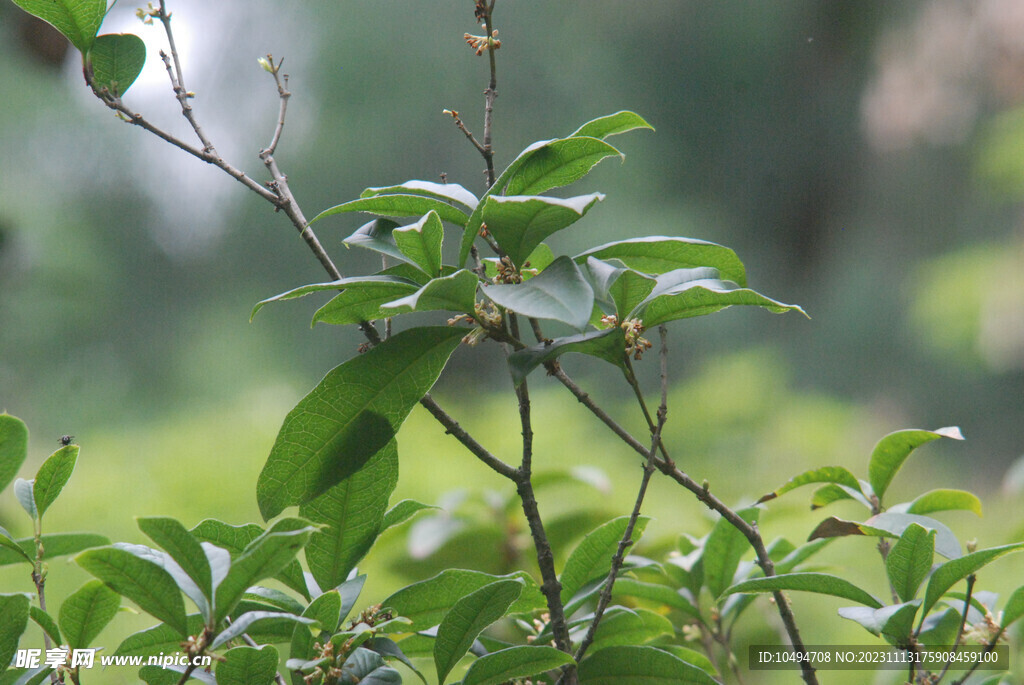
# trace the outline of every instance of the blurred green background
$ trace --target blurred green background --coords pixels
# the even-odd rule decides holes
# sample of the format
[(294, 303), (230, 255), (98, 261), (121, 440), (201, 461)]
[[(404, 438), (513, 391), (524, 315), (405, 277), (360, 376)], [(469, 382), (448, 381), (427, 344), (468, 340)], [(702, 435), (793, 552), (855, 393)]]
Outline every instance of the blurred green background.
[[(671, 325), (673, 384), (668, 432), (676, 460), (731, 502), (748, 502), (810, 466), (839, 463), (862, 473), (873, 442), (892, 429), (960, 425), (968, 441), (924, 447), (897, 483), (907, 497), (937, 486), (974, 488), (987, 500), (986, 517), (952, 514), (943, 518), (964, 538), (992, 547), (1024, 536), (1021, 486), (1004, 478), (1024, 446), (1024, 6), (1013, 0), (695, 2), (689, 1), (550, 3), (499, 0), (495, 17), (501, 40), (494, 142), (500, 167), (533, 140), (567, 134), (588, 119), (621, 109), (637, 110), (658, 129), (616, 139), (627, 161), (604, 163), (571, 192), (608, 192), (608, 199), (552, 246), (570, 253), (610, 240), (651, 234), (684, 235), (730, 245), (747, 265), (751, 286), (772, 297), (804, 306), (813, 320), (742, 309)], [(309, 323), (313, 298), (266, 308), (250, 325), (248, 315), (255, 301), (325, 277), (287, 221), (222, 173), (115, 119), (84, 87), (77, 60), (8, 1), (0, 4), (0, 408), (26, 420), (33, 434), (25, 477), (70, 433), (83, 448), (72, 486), (48, 515), (51, 530), (88, 527), (123, 540), (141, 541), (133, 515), (174, 515), (191, 525), (208, 516), (234, 523), (258, 519), (254, 482), (285, 413), (328, 369), (355, 353), (358, 332)], [(284, 59), (293, 95), (278, 159), (308, 216), (358, 195), (362, 188), (441, 176), (482, 193), (482, 162), (442, 110), (455, 109), (480, 136), (487, 63), (466, 47), (461, 34), (475, 31), (471, 3), (367, 1), (292, 3), (174, 1), (170, 4), (196, 112), (223, 156), (264, 180), (256, 153), (270, 140), (277, 109), (276, 91), (255, 60), (268, 52)], [(610, 491), (552, 490), (540, 503), (551, 511), (623, 513), (632, 502), (636, 463), (568, 394), (540, 375), (535, 379), (540, 468), (597, 465), (608, 477)], [(490, 344), (458, 352), (435, 394), (492, 450), (514, 460), (519, 426), (499, 351)], [(417, 408), (401, 434), (404, 475), (395, 496), (455, 504), (454, 492), (478, 493), (504, 487)], [(146, 69), (125, 100), (167, 129), (188, 136), (157, 54), (161, 30), (137, 22), (134, 5), (119, 3), (103, 30), (138, 32), (151, 46)], [(651, 493), (649, 543), (707, 531), (711, 520), (679, 490), (658, 482)], [(429, 561), (402, 561), (407, 531), (400, 531), (369, 560), (371, 597), (432, 572)], [(642, 430), (624, 384), (596, 362), (566, 360), (570, 371), (640, 435)], [(373, 258), (340, 245), (362, 221), (341, 215), (318, 225), (319, 237), (347, 275), (374, 269)], [(806, 512), (808, 494), (794, 493), (763, 516), (768, 534), (806, 535), (818, 519)], [(1021, 558), (1001, 560), (980, 583), (1005, 595), (1024, 577)], [(836, 603), (797, 598), (816, 629), (833, 630)], [(843, 541), (823, 554), (828, 564), (855, 566), (869, 543)], [(29, 532), (9, 490), (0, 497), (0, 524), (21, 535)], [(58, 562), (51, 574), (55, 592), (77, 586), (85, 575)], [(833, 639), (862, 643), (867, 635), (851, 624)], [(489, 562), (456, 545), (447, 551), (467, 564)], [(5, 589), (28, 579), (2, 568)], [(591, 525), (582, 514), (566, 539)], [(877, 563), (864, 576), (882, 583)], [(856, 672), (830, 682), (862, 682)]]

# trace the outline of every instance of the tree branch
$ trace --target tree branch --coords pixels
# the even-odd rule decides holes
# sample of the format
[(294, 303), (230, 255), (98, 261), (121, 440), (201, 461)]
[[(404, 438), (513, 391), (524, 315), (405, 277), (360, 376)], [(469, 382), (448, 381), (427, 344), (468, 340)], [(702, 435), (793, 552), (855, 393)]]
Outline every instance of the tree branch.
[(494, 154), (492, 144), (493, 118), (494, 103), (497, 96), (496, 65), (495, 51), (498, 47), (493, 41), (494, 32), (492, 18), (494, 7), (496, 0), (491, 0), (489, 4), (484, 0), (480, 0), (479, 5), (487, 7), (484, 15), (486, 36), (485, 38), (489, 43), (488, 55), (489, 59), (490, 75), (489, 85), (485, 91), (485, 111), (483, 141), (483, 149), (482, 153), (486, 164), (486, 175), (488, 188), (492, 187), (496, 179), (493, 161)]
[[(282, 79), (280, 73), (280, 62), (275, 65), (268, 54), (268, 70), (274, 77), (280, 101), (279, 113), (271, 143), (258, 154), (272, 177), (266, 188), (217, 155), (214, 148), (204, 136), (192, 113), (191, 106), (178, 95), (184, 91), (181, 67), (170, 24), (170, 17), (162, 0), (157, 15), (163, 23), (170, 45), (172, 60), (165, 60), (175, 93), (182, 105), (183, 112), (204, 144), (204, 149), (200, 149), (183, 141), (149, 122), (140, 114), (129, 109), (119, 97), (104, 89), (92, 89), (106, 106), (120, 114), (122, 119), (147, 131), (200, 160), (216, 166), (286, 214), (330, 277), (335, 280), (342, 279), (341, 274), (322, 246), (306, 219), (288, 184), (286, 175), (281, 172), (273, 156), (281, 139), (284, 127), (290, 93), (287, 88), (287, 75)], [(453, 418), (446, 413), (428, 393), (419, 402), (461, 443), (475, 456), (496, 472), (512, 481), (518, 471), (493, 455), (468, 434)], [(377, 330), (370, 322), (362, 321), (358, 326), (372, 346), (382, 341)]]
[(440, 423), (445, 427), (447, 433), (459, 440), (471, 453), (493, 470), (508, 479), (516, 483), (518, 473), (516, 469), (493, 455), (481, 445), (450, 416), (436, 402), (428, 392), (419, 402)]
[(203, 145), (203, 149), (215, 157), (219, 157), (213, 144), (205, 134), (195, 118), (189, 100), (194, 95), (187, 90), (184, 83), (182, 67), (171, 27), (171, 15), (166, 11), (165, 0), (159, 0), (159, 9), (157, 15), (163, 26), (166, 34), (174, 65), (174, 73), (172, 73), (170, 61), (165, 53), (161, 50), (160, 54), (165, 63), (175, 95), (180, 104), (183, 115), (189, 123)]
[[(695, 495), (699, 501), (718, 513), (743, 534), (755, 551), (758, 563), (766, 576), (775, 576), (774, 566), (756, 526), (748, 523), (733, 510), (711, 493), (707, 484), (699, 484), (688, 475), (677, 468), (665, 449), (664, 444), (658, 441), (662, 456), (653, 458), (654, 466), (665, 475), (672, 479)], [(629, 446), (646, 458), (649, 454), (646, 448), (593, 401), (560, 367), (549, 363), (547, 368), (576, 398)], [(777, 610), (792, 644), (798, 651), (805, 648), (787, 599), (779, 590), (773, 593)], [(808, 662), (801, 662), (802, 676), (807, 685), (818, 685), (815, 670)]]
[[(554, 555), (545, 531), (532, 483), (533, 434), (531, 416), (531, 407), (528, 385), (525, 380), (515, 388), (518, 404), (522, 434), (522, 460), (515, 480), (523, 511), (528, 523), (536, 552), (538, 564), (542, 579), (541, 590), (546, 599), (556, 647), (565, 653), (571, 653), (571, 644), (561, 597), (561, 587), (554, 564)], [(518, 340), (519, 334), (518, 317), (513, 313), (509, 318), (512, 336)]]
[(606, 609), (612, 598), (614, 583), (624, 562), (626, 549), (634, 543), (632, 537), (636, 522), (639, 517), (651, 477), (655, 470), (654, 464), (662, 431), (667, 419), (667, 330), (663, 324), (659, 329), (661, 334), (661, 403), (658, 410), (656, 427), (652, 434), (652, 439), (647, 458), (643, 468), (643, 475), (634, 506), (622, 538), (619, 543), (616, 553), (613, 558), (610, 570), (599, 598), (594, 617), (589, 626), (586, 634), (574, 656), (577, 663), (583, 658), (594, 639), (596, 631)]

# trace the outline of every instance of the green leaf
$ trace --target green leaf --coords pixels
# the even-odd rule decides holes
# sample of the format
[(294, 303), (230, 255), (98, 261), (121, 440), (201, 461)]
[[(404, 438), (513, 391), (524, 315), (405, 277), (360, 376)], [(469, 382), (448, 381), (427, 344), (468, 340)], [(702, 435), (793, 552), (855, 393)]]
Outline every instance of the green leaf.
[(243, 597), (243, 601), (256, 603), (298, 615), (302, 614), (304, 609), (304, 605), (282, 591), (271, 588), (260, 586), (251, 586), (246, 592)]
[(878, 609), (883, 605), (870, 594), (842, 578), (827, 574), (807, 572), (787, 574), (751, 579), (736, 584), (725, 590), (723, 594), (733, 594), (739, 592), (749, 593), (753, 592), (764, 593), (780, 590), (802, 591), (828, 595), (848, 599)]
[(14, 483), (14, 491), (16, 498), (23, 509), (34, 521), (38, 519), (38, 511), (36, 507), (34, 495), (34, 482), (31, 480), (26, 480), (21, 478), (17, 478)]
[(397, 484), (399, 464), (396, 442), (392, 441), (371, 458), (364, 467), (323, 494), (300, 506), (299, 515), (311, 521), (325, 525), (312, 535), (304, 551), (310, 571), (322, 588), (334, 587), (344, 582), (353, 568), (366, 554), (374, 543), (381, 528), (389, 499)]
[(956, 426), (941, 428), (934, 431), (922, 430), (903, 430), (888, 434), (879, 441), (874, 448), (868, 465), (869, 482), (880, 501), (893, 478), (912, 451), (922, 445), (943, 437), (959, 440), (964, 440), (960, 430)]
[(934, 554), (936, 530), (929, 531), (917, 523), (911, 523), (905, 530), (886, 558), (886, 567), (889, 580), (897, 595), (904, 602), (909, 602), (915, 598), (918, 588), (930, 571)]
[(690, 600), (674, 588), (664, 585), (644, 582), (628, 577), (616, 579), (613, 589), (613, 598), (625, 596), (641, 599), (681, 611), (693, 617), (699, 617), (699, 612)]
[[(196, 584), (173, 558), (167, 553), (161, 550), (142, 545), (123, 543), (118, 543), (113, 546), (121, 549), (145, 560), (152, 562), (169, 573), (178, 588), (197, 605), (202, 615), (206, 618), (208, 623), (212, 623), (212, 613), (209, 601)], [(221, 576), (225, 571), (230, 562), (229, 555), (225, 550), (219, 550), (223, 567)], [(211, 547), (211, 552), (216, 548)]]
[(883, 635), (891, 644), (898, 645), (908, 644), (914, 618), (920, 605), (920, 600), (887, 606), (877, 609), (862, 607), (843, 607), (838, 610), (838, 614), (842, 617), (856, 622), (876, 636)]
[(359, 683), (359, 685), (401, 685), (402, 681), (401, 675), (397, 671), (386, 665), (380, 655), (360, 646), (345, 662), (342, 667), (339, 682), (346, 683)]
[(353, 608), (359, 597), (366, 580), (366, 575), (362, 574), (343, 583), (336, 588), (339, 594), (341, 601), (339, 624), (346, 619)]
[[(111, 544), (109, 538), (101, 535), (86, 533), (60, 533), (42, 535), (41, 539), (44, 550), (44, 559), (50, 559), (76, 553), (89, 548), (102, 546)], [(21, 549), (20, 553), (12, 550), (9, 544), (0, 550), (0, 566), (21, 563), (27, 557), (31, 560), (35, 558), (36, 544), (34, 538), (22, 538), (14, 542)]]
[(384, 305), (415, 293), (419, 290), (420, 285), (401, 283), (375, 283), (349, 288), (336, 296), (315, 313), (312, 320), (313, 325), (320, 322), (337, 325), (358, 324), (362, 322), (387, 318), (394, 315), (394, 311), (383, 309)]
[(273, 682), (276, 675), (279, 658), (279, 654), (275, 648), (269, 645), (264, 645), (260, 648), (248, 647), (234, 647), (223, 654), (224, 660), (217, 664), (215, 673), (218, 685), (267, 685)]
[[(562, 586), (561, 597), (564, 604), (570, 601), (588, 582), (607, 575), (611, 568), (612, 559), (625, 532), (630, 517), (622, 516), (607, 522), (588, 534), (575, 548), (568, 559), (559, 579)], [(650, 518), (641, 515), (636, 521), (632, 536), (634, 542), (640, 538)]]
[(98, 37), (86, 55), (87, 69), (91, 70), (90, 84), (94, 90), (101, 93), (105, 90), (113, 97), (118, 98), (124, 95), (140, 74), (146, 59), (146, 46), (142, 39), (133, 34), (106, 34)]
[(462, 330), (446, 327), (422, 327), (405, 331), (337, 367), (288, 414), (257, 483), (257, 497), (262, 515), (268, 519), (280, 513), (285, 507), (309, 501), (356, 472), (380, 449), (389, 442), (416, 402), (430, 389), (464, 334)]
[(407, 194), (389, 194), (368, 197), (355, 200), (332, 207), (320, 213), (308, 223), (312, 224), (327, 216), (349, 212), (363, 212), (385, 217), (419, 217), (433, 211), (443, 220), (463, 227), (469, 218), (466, 213), (445, 201), (427, 196)]
[(565, 199), (546, 197), (511, 195), (507, 196), (490, 196), (484, 201), (481, 219), (488, 231), (517, 267), (521, 267), (539, 244), (549, 236), (571, 225), (583, 217), (596, 202), (603, 200), (605, 196), (599, 193)]
[(499, 179), (495, 184), (503, 195), (538, 195), (550, 189), (568, 185), (582, 178), (598, 163), (608, 157), (617, 156), (624, 160), (624, 155), (613, 146), (597, 138), (575, 136), (551, 141), (539, 146), (527, 148), (530, 152), (510, 175), (506, 184), (502, 186)]
[(23, 562), (34, 563), (34, 556), (29, 552), (34, 551), (35, 545), (34, 539), (28, 539), (29, 545), (24, 547), (16, 541), (5, 528), (0, 527), (0, 548), (0, 565), (6, 565)]
[[(482, 220), (482, 211), (487, 198), (495, 195), (538, 194), (544, 190), (510, 190), (509, 181), (520, 172), (537, 153), (549, 161), (563, 153), (566, 158), (571, 157), (575, 152), (583, 155), (575, 161), (581, 165), (576, 170), (582, 169), (580, 176), (585, 175), (603, 157), (587, 156), (587, 148), (596, 155), (611, 150), (613, 155), (619, 152), (605, 143), (592, 138), (574, 138), (562, 140), (555, 139), (538, 141), (525, 148), (499, 176), (491, 187), (482, 197), (465, 225), (460, 248), (458, 266), (464, 265), (475, 239), (480, 231)], [(567, 140), (574, 140), (578, 143), (569, 147), (575, 149), (565, 149)], [(534, 165), (534, 171), (538, 170), (544, 164)], [(520, 177), (523, 181), (534, 173)], [(599, 152), (595, 151), (602, 146), (606, 146)]]
[(643, 301), (650, 295), (657, 283), (656, 278), (588, 256), (584, 273), (593, 288), (596, 300), (603, 305), (611, 307), (620, 321), (625, 321), (637, 307)]
[(79, 452), (79, 445), (68, 445), (59, 449), (48, 458), (40, 468), (34, 481), (33, 488), (33, 495), (36, 508), (40, 517), (56, 499), (68, 481), (74, 469)]
[(581, 330), (587, 326), (593, 306), (593, 291), (581, 274), (577, 266), (568, 258), (563, 256), (557, 259), (539, 275), (520, 284), (483, 286), (484, 293), (498, 305), (529, 317), (559, 320)]
[(107, 10), (106, 0), (14, 0), (15, 4), (31, 14), (52, 25), (70, 41), (83, 54), (92, 46)]
[(439, 310), (472, 313), (475, 307), (477, 286), (480, 281), (475, 274), (463, 268), (448, 277), (435, 278), (411, 295), (381, 305), (381, 311), (386, 312), (388, 316), (413, 311), (432, 311)]
[(846, 487), (841, 486), (834, 483), (831, 483), (815, 490), (811, 500), (811, 509), (814, 510), (824, 507), (834, 502), (844, 500), (855, 500), (869, 506), (863, 495), (859, 490), (853, 491)]
[(165, 517), (144, 517), (136, 520), (141, 531), (167, 552), (170, 556), (195, 583), (207, 601), (211, 603), (213, 596), (213, 582), (210, 564), (199, 540), (176, 519)]
[(513, 579), (523, 581), (526, 585), (519, 598), (511, 607), (510, 613), (522, 613), (545, 607), (546, 603), (535, 582), (523, 571), (504, 576), (496, 576), (476, 571), (457, 569), (448, 569), (429, 579), (415, 583), (397, 591), (380, 604), (385, 608), (391, 609), (393, 614), (405, 617), (412, 621), (407, 630), (412, 633), (425, 630), (439, 624), (451, 607), (464, 597), (486, 585), (500, 580)]
[(915, 523), (928, 530), (936, 530), (935, 551), (948, 558), (957, 558), (962, 554), (959, 542), (951, 530), (939, 521), (929, 517), (891, 512), (885, 512), (869, 519), (859, 526), (866, 534), (871, 535), (898, 537), (902, 536), (907, 527)]
[(507, 682), (536, 675), (575, 663), (572, 657), (554, 647), (543, 645), (519, 645), (500, 650), (480, 657), (471, 664), (462, 681), (462, 685), (501, 685)]
[(592, 653), (579, 664), (579, 685), (621, 685), (625, 683), (632, 685), (717, 685), (716, 681), (705, 671), (680, 659), (672, 654), (650, 646), (615, 646)]
[(232, 561), (229, 571), (216, 590), (214, 604), (217, 624), (233, 610), (247, 588), (268, 577), (273, 577), (291, 563), (300, 549), (304, 547), (314, 529), (300, 519), (290, 519), (286, 518), (278, 521), (268, 530), (250, 543), (242, 553)]
[(746, 286), (745, 267), (732, 249), (713, 243), (690, 238), (659, 236), (651, 236), (607, 243), (586, 251), (573, 258), (577, 263), (584, 264), (589, 256), (603, 260), (617, 259), (630, 268), (649, 274), (661, 274), (684, 268), (711, 267), (717, 269), (722, 279)]
[(442, 261), (443, 227), (437, 212), (430, 211), (419, 221), (413, 224), (399, 228), (395, 228), (392, 232), (397, 248), (414, 264), (420, 268), (431, 277), (437, 277), (441, 274)]
[(0, 668), (0, 672), (12, 662), (19, 645), (20, 638), (27, 628), (30, 610), (30, 601), (28, 596), (24, 594), (0, 594), (0, 616), (4, 617), (0, 624)]
[(427, 680), (406, 655), (397, 643), (389, 638), (385, 637), (371, 638), (364, 643), (365, 647), (377, 653), (382, 656), (397, 659), (415, 673), (425, 685), (427, 684)]
[(774, 313), (797, 311), (807, 316), (802, 308), (774, 300), (752, 290), (738, 287), (735, 283), (702, 276), (706, 270), (702, 269), (682, 269), (659, 275), (658, 282), (651, 294), (637, 306), (630, 316), (639, 316), (645, 327), (649, 328), (669, 321), (706, 315), (733, 306), (758, 306)]
[(0, 676), (0, 684), (5, 685), (41, 685), (49, 681), (50, 676), (54, 671), (53, 667), (48, 666), (44, 663), (38, 667), (33, 669), (26, 669), (12, 668)]
[(931, 609), (953, 585), (995, 560), (1007, 554), (1024, 550), (1024, 542), (1016, 543), (977, 551), (949, 561), (937, 567), (932, 573), (927, 586), (921, 613), (922, 617), (926, 616)]
[[(315, 620), (286, 612), (252, 611), (240, 615), (227, 627), (217, 635), (210, 644), (210, 649), (216, 649), (232, 640), (237, 638), (246, 633), (253, 633), (259, 630), (257, 624), (273, 621), (291, 623), (313, 624)], [(285, 634), (290, 635), (290, 630)]]
[(50, 638), (56, 644), (64, 644), (60, 631), (56, 622), (49, 614), (33, 604), (30, 608), (30, 617)]
[(910, 523), (917, 523), (926, 529), (937, 531), (935, 551), (948, 558), (958, 558), (961, 554), (959, 543), (950, 529), (937, 521), (927, 517), (887, 512), (869, 519), (866, 523), (844, 520), (837, 517), (830, 517), (821, 522), (809, 536), (808, 540), (861, 535), (899, 538)]
[(628, 609), (624, 607), (612, 607), (604, 616), (597, 629), (592, 647), (595, 651), (609, 647), (624, 645), (637, 645), (647, 643), (662, 637), (673, 636), (675, 632), (672, 621), (652, 611), (644, 609)]
[(913, 629), (913, 625), (917, 610), (920, 604), (920, 600), (915, 600), (905, 604), (885, 608), (890, 610), (890, 615), (882, 622), (881, 634), (889, 643), (895, 646), (905, 646), (909, 644)]
[[(772, 500), (790, 491), (810, 483), (831, 483), (845, 486), (859, 493), (861, 492), (860, 483), (847, 468), (835, 466), (827, 466), (807, 471), (791, 479), (779, 488), (761, 497), (757, 502), (759, 504)], [(867, 499), (861, 495), (866, 505)]]
[(88, 550), (78, 555), (75, 560), (81, 567), (107, 584), (110, 588), (134, 602), (143, 610), (174, 628), (184, 638), (186, 634), (186, 616), (181, 591), (168, 571), (152, 561), (140, 557), (125, 549), (115, 546)]
[[(167, 624), (163, 623), (156, 626), (134, 633), (123, 640), (113, 654), (120, 656), (150, 656), (175, 652), (181, 649), (182, 634)], [(190, 614), (187, 618), (187, 635), (197, 635), (203, 630), (204, 620), (199, 614)]]
[[(922, 515), (940, 511), (958, 510), (969, 511), (979, 516), (983, 516), (981, 500), (972, 493), (966, 491), (953, 489), (935, 489), (919, 496), (906, 507), (906, 513)], [(889, 511), (897, 511), (897, 507), (891, 507)]]
[(342, 599), (339, 591), (333, 590), (321, 595), (313, 600), (306, 609), (302, 612), (302, 616), (316, 621), (319, 625), (320, 629), (332, 634), (338, 631), (341, 621)]
[(75, 592), (66, 598), (61, 606), (59, 617), (60, 627), (67, 643), (71, 649), (83, 649), (89, 647), (100, 632), (116, 615), (120, 608), (120, 595), (98, 579), (88, 582)]
[[(775, 561), (774, 566), (776, 575), (791, 573), (807, 560), (832, 541), (829, 539), (821, 539), (806, 543), (794, 549), (785, 539), (779, 539), (771, 544), (768, 549), (770, 557)], [(731, 617), (734, 625), (739, 616), (755, 601), (756, 595), (734, 595), (721, 607), (720, 612), (723, 617)], [(760, 568), (752, 569), (752, 577), (760, 577), (764, 575)]]
[(510, 355), (508, 361), (514, 383), (518, 386), (526, 377), (535, 368), (564, 354), (572, 352), (585, 354), (602, 359), (617, 366), (622, 366), (625, 352), (625, 341), (622, 329), (616, 327), (608, 329), (553, 339), (549, 342), (520, 350)]
[(591, 137), (600, 139), (638, 129), (646, 129), (654, 131), (653, 127), (640, 116), (630, 111), (620, 111), (613, 114), (604, 116), (590, 121), (580, 127), (568, 137)]
[[(744, 534), (723, 518), (719, 517), (711, 531), (705, 544), (703, 556), (704, 574), (704, 583), (714, 597), (719, 597), (725, 589), (732, 585), (741, 557), (750, 549), (750, 545)], [(737, 512), (747, 523), (756, 523), (760, 512), (759, 508), (751, 507)]]
[(425, 504), (411, 499), (406, 499), (400, 501), (386, 512), (380, 527), (381, 532), (404, 523), (423, 510), (430, 509), (438, 509), (437, 506)]
[(712, 676), (717, 675), (717, 671), (714, 665), (708, 657), (703, 653), (693, 649), (676, 645), (657, 645), (658, 649), (668, 652), (679, 658), (685, 662), (695, 666)]
[(443, 685), (449, 673), (467, 652), (482, 631), (503, 616), (525, 587), (521, 581), (514, 579), (495, 581), (459, 599), (445, 616), (438, 627), (434, 649), (434, 659), (438, 677), (439, 685)]
[(1007, 628), (1024, 615), (1024, 586), (1016, 589), (1007, 600), (1003, 608), (1002, 627)]
[(259, 310), (269, 303), (302, 297), (312, 293), (330, 290), (341, 290), (345, 293), (374, 287), (391, 288), (390, 292), (403, 293), (414, 291), (420, 286), (413, 281), (395, 276), (378, 275), (372, 276), (345, 278), (330, 282), (306, 285), (285, 292), (258, 302), (252, 311), (250, 317), (251, 322)]
[[(250, 543), (265, 532), (260, 526), (251, 523), (238, 526), (233, 526), (215, 519), (205, 519), (195, 526), (191, 531), (198, 539), (228, 550), (232, 559), (241, 554)], [(309, 593), (303, 571), (297, 560), (285, 567), (283, 571), (274, 576), (278, 580), (297, 592), (308, 600)]]
[(342, 241), (346, 246), (353, 245), (392, 257), (402, 262), (415, 266), (398, 248), (392, 232), (401, 225), (391, 219), (381, 218), (366, 223)]
[(443, 200), (453, 200), (473, 210), (479, 202), (475, 195), (459, 184), (451, 183), (442, 184), (418, 180), (411, 180), (396, 186), (366, 188), (359, 197), (364, 198), (385, 195), (403, 194), (422, 195)]

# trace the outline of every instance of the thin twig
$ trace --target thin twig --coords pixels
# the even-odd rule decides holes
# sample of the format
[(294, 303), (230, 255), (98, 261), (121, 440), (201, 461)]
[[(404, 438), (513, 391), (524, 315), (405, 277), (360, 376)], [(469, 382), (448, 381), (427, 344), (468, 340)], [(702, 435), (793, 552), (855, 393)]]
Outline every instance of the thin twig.
[(145, 119), (142, 114), (134, 112), (126, 106), (120, 98), (112, 95), (103, 88), (95, 93), (109, 108), (121, 114), (124, 121), (144, 129), (185, 152), (203, 161), (219, 168), (226, 173), (266, 200), (276, 204), (277, 196), (272, 192), (220, 157), (186, 143), (175, 136), (161, 129)]
[[(122, 119), (147, 131), (200, 160), (216, 166), (286, 214), (325, 270), (335, 280), (339, 280), (342, 276), (310, 227), (287, 183), (287, 178), (280, 170), (273, 156), (282, 135), (290, 93), (287, 89), (287, 75), (283, 81), (278, 74), (280, 62), (270, 71), (274, 76), (281, 102), (277, 121), (271, 142), (259, 155), (273, 178), (266, 188), (223, 159), (213, 151), (212, 145), (205, 149), (200, 149), (183, 141), (151, 123), (140, 114), (129, 109), (118, 96), (104, 89), (93, 88), (95, 94), (111, 109), (119, 113)], [(514, 481), (516, 470), (493, 455), (468, 434), (455, 420), (444, 411), (428, 393), (419, 401), (445, 428), (453, 436), (485, 464), (504, 477)], [(172, 84), (182, 88), (181, 69), (170, 26), (170, 18), (161, 1), (160, 11), (167, 19), (164, 24), (169, 40), (177, 74), (172, 74)], [(371, 345), (380, 344), (381, 338), (375, 327), (367, 321), (361, 321), (359, 327)], [(191, 115), (191, 106), (187, 110)]]
[[(487, 51), (489, 59), (490, 75), (489, 85), (485, 92), (485, 111), (482, 155), (485, 159), (487, 184), (488, 188), (492, 187), (496, 179), (493, 160), (494, 156), (492, 141), (494, 103), (497, 96), (496, 65), (495, 51), (497, 46), (492, 45)], [(488, 5), (485, 0), (481, 0), (481, 4), (487, 6), (484, 14), (485, 22), (486, 40), (492, 41), (493, 29), (492, 17), (496, 0), (491, 0)]]
[[(185, 86), (180, 59), (171, 27), (171, 15), (166, 11), (165, 0), (160, 0), (157, 16), (163, 25), (168, 42), (174, 64), (174, 73), (171, 79), (175, 95), (180, 104), (182, 113), (193, 129), (202, 144), (204, 150), (214, 156), (219, 156), (215, 148), (195, 118), (189, 99), (195, 96)], [(167, 56), (161, 50), (161, 56), (167, 64), (168, 73), (171, 74), (170, 65), (167, 61)]]
[(450, 115), (453, 119), (456, 126), (467, 138), (481, 154), (486, 160), (487, 154), (487, 150), (475, 137), (467, 128), (461, 118), (458, 111), (450, 110), (445, 109), (444, 112)]
[(515, 482), (518, 474), (516, 469), (493, 455), (481, 445), (456, 421), (441, 408), (428, 392), (421, 398), (420, 403), (440, 423), (445, 427), (447, 433), (459, 440), (471, 453), (497, 473)]
[(986, 655), (994, 651), (998, 643), (1005, 631), (1005, 627), (1000, 627), (998, 631), (991, 637), (984, 650), (977, 660), (973, 663), (970, 669), (959, 679), (953, 681), (952, 685), (963, 685), (967, 681), (974, 671), (978, 669)]
[[(953, 643), (953, 648), (956, 649), (960, 646), (964, 631), (969, 611), (974, 587), (976, 580), (976, 574), (971, 574), (966, 577), (967, 587), (964, 602), (964, 607), (957, 635)], [(935, 682), (941, 681), (949, 669), (952, 663), (952, 659), (947, 659), (942, 670)]]
[[(556, 647), (565, 653), (571, 653), (571, 644), (561, 596), (562, 589), (554, 564), (554, 554), (545, 531), (532, 483), (533, 434), (528, 384), (524, 379), (515, 389), (519, 410), (522, 439), (522, 459), (515, 480), (523, 511), (528, 523), (537, 556), (538, 565), (542, 579), (541, 590), (546, 599)], [(512, 336), (518, 340), (519, 334), (518, 317), (511, 313), (509, 320)]]
[(282, 134), (288, 101), (291, 94), (287, 89), (287, 75), (282, 79), (279, 73), (279, 65), (275, 66), (271, 60), (269, 64), (278, 91), (280, 103), (279, 116), (270, 145), (259, 152), (259, 156), (270, 173), (273, 180), (268, 184), (277, 197), (276, 206), (285, 213), (299, 231), (300, 235), (328, 273), (336, 280), (341, 278), (340, 272), (329, 257), (311, 228), (289, 187), (287, 178), (280, 170), (273, 155)]
[(594, 616), (582, 641), (574, 656), (577, 663), (583, 658), (594, 639), (596, 631), (606, 609), (612, 598), (614, 584), (625, 559), (625, 550), (634, 543), (632, 538), (636, 522), (639, 518), (650, 479), (655, 470), (654, 463), (663, 428), (667, 419), (667, 334), (663, 325), (660, 329), (661, 335), (661, 403), (658, 410), (656, 427), (653, 433), (647, 459), (643, 467), (643, 475), (634, 506), (625, 530), (612, 561), (611, 567), (598, 601)]
[[(699, 501), (718, 513), (743, 534), (754, 549), (758, 562), (766, 576), (775, 576), (774, 565), (769, 555), (756, 525), (748, 523), (733, 510), (711, 493), (707, 484), (699, 484), (688, 475), (677, 468), (661, 442), (660, 449), (663, 455), (654, 459), (654, 464), (657, 469), (695, 495)], [(577, 399), (628, 445), (641, 455), (648, 456), (647, 449), (602, 409), (558, 366), (548, 363), (547, 368)], [(773, 593), (777, 609), (793, 647), (799, 651), (805, 648), (787, 599), (779, 590)], [(802, 676), (807, 685), (818, 684), (814, 668), (807, 662), (801, 662)]]

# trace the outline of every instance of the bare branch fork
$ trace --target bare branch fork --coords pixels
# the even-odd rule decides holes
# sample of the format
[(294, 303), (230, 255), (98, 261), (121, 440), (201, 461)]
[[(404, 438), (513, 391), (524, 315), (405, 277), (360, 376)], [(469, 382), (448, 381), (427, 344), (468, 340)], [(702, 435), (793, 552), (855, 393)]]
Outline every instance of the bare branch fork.
[(636, 523), (640, 515), (643, 503), (650, 480), (655, 470), (655, 461), (663, 429), (667, 419), (667, 331), (665, 325), (660, 325), (659, 330), (661, 340), (660, 355), (660, 372), (661, 400), (657, 413), (657, 422), (652, 434), (651, 444), (643, 468), (643, 474), (635, 503), (622, 538), (613, 559), (595, 610), (594, 617), (589, 626), (587, 632), (574, 656), (577, 663), (583, 658), (593, 641), (599, 624), (607, 607), (611, 600), (615, 581), (624, 563), (626, 550), (635, 543), (632, 538)]
[[(695, 495), (697, 499), (726, 519), (731, 525), (742, 533), (754, 550), (758, 564), (766, 576), (776, 576), (774, 566), (757, 526), (746, 521), (735, 511), (712, 494), (707, 483), (700, 484), (678, 468), (661, 442), (659, 434), (658, 446), (662, 455), (653, 457), (654, 467)], [(649, 456), (648, 450), (605, 411), (556, 364), (547, 363), (548, 372), (560, 382), (589, 410), (626, 444), (643, 456)], [(777, 610), (793, 647), (800, 651), (805, 648), (787, 598), (778, 590), (773, 595)], [(803, 679), (807, 685), (818, 685), (815, 669), (805, 660), (801, 665)], [(652, 432), (657, 426), (651, 425)]]

